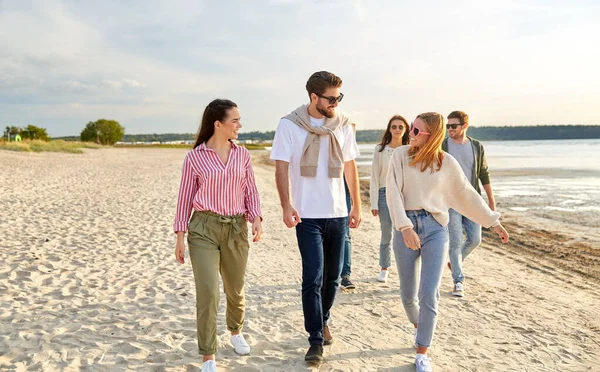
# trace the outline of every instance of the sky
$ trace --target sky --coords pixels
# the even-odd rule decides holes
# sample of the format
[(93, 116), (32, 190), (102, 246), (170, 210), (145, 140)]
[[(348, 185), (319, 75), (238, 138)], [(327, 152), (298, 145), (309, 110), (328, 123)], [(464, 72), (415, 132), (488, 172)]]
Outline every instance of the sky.
[(120, 121), (128, 133), (196, 133), (205, 106), (214, 98), (228, 98), (239, 104), (244, 132), (274, 130), (280, 118), (309, 100), (304, 86), (312, 72), (326, 70), (342, 77), (344, 98), (339, 108), (351, 116), (359, 129), (382, 129), (393, 114), (401, 114), (411, 121), (418, 113), (436, 111), (446, 115), (454, 109), (469, 113), (471, 126), (561, 124), (600, 124), (600, 1), (506, 0), (402, 1), (318, 0), (179, 1), (145, 0), (114, 1), (42, 0), (0, 0), (0, 127), (34, 125), (46, 128), (51, 136), (78, 135), (88, 122), (102, 118)]

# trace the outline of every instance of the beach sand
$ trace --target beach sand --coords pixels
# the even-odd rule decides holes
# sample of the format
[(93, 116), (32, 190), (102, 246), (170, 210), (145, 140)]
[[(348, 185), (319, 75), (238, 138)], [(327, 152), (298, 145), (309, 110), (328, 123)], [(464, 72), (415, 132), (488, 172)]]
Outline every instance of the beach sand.
[[(186, 151), (179, 149), (91, 149), (82, 154), (0, 152), (0, 370), (199, 371), (202, 362), (197, 352), (193, 274), (188, 258), (183, 266), (175, 262), (172, 227), (182, 162)], [(466, 298), (452, 298), (450, 271), (444, 271), (437, 329), (430, 352), (435, 371), (600, 371), (600, 234), (597, 228), (569, 225), (551, 216), (534, 216), (512, 211), (504, 216), (512, 242), (502, 247), (495, 236), (486, 231), (483, 244), (466, 260)], [(237, 357), (229, 343), (224, 318), (225, 299), (222, 294), (218, 324), (219, 337), (218, 366), (223, 371), (413, 371), (412, 325), (407, 322), (400, 300), (397, 272), (393, 266), (388, 283), (377, 283), (379, 224), (364, 205), (362, 226), (353, 232), (352, 277), (358, 289), (339, 293), (332, 311), (331, 327), (336, 343), (325, 348), (325, 361), (319, 368), (307, 366), (303, 360), (308, 345), (303, 324), (300, 293), (301, 268), (294, 230), (284, 227), (274, 182), (274, 171), (262, 152), (256, 152), (254, 166), (265, 220), (263, 241), (251, 246), (247, 277), (247, 311), (244, 332), (253, 352), (249, 356)], [(501, 213), (509, 209), (510, 199), (498, 200)]]

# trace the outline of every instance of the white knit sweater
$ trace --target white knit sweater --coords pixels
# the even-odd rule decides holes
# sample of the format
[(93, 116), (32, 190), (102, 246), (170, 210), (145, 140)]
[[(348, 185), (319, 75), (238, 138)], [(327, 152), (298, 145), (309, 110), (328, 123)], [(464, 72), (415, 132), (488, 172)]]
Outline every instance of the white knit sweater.
[(421, 173), (420, 166), (409, 166), (411, 159), (408, 153), (410, 146), (401, 146), (394, 151), (391, 158), (386, 183), (386, 198), (394, 228), (401, 231), (414, 227), (411, 221), (406, 214), (406, 210), (425, 210), (431, 213), (439, 224), (446, 227), (449, 220), (448, 209), (452, 208), (462, 215), (485, 227), (496, 226), (499, 222), (500, 214), (491, 210), (485, 202), (468, 181), (459, 164), (452, 156), (446, 153), (439, 171), (431, 173), (430, 167)]
[(395, 149), (388, 145), (380, 152), (381, 146), (377, 145), (375, 148), (373, 156), (370, 183), (370, 201), (372, 210), (378, 210), (379, 193), (379, 189), (386, 186), (387, 174), (392, 153)]

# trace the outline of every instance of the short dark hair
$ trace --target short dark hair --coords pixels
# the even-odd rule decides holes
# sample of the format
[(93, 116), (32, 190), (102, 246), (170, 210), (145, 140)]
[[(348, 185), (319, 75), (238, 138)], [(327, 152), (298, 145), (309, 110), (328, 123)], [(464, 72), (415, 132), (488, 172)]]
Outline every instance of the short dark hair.
[(327, 89), (332, 87), (337, 88), (342, 87), (342, 79), (334, 74), (326, 71), (320, 71), (312, 74), (308, 80), (306, 84), (306, 89), (310, 97), (311, 94), (314, 93), (318, 95), (322, 95)]
[(467, 124), (468, 126), (469, 121), (469, 117), (465, 112), (461, 111), (453, 111), (448, 115), (447, 119), (459, 119), (461, 125), (462, 124)]

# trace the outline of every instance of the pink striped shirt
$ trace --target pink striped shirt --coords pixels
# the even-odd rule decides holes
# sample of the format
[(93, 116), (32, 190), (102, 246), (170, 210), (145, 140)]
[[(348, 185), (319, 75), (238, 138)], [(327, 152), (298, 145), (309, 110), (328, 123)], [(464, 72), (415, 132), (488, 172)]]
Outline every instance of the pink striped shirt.
[(198, 211), (209, 211), (226, 216), (245, 214), (248, 221), (253, 222), (255, 218), (261, 216), (260, 202), (252, 168), (250, 153), (246, 148), (235, 145), (233, 141), (227, 164), (223, 164), (217, 153), (203, 143), (188, 153), (184, 160), (174, 227), (175, 232), (181, 231), (186, 232), (192, 209)]

